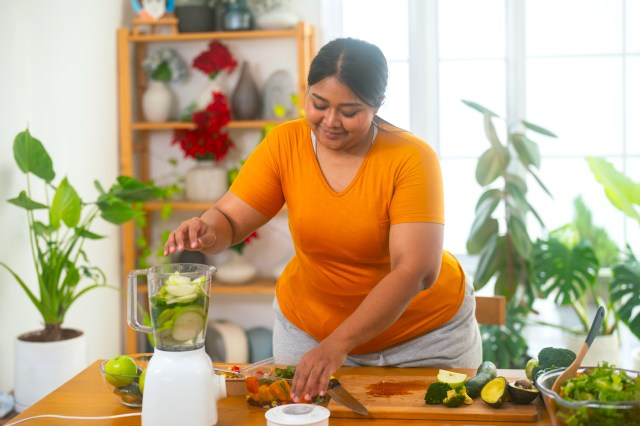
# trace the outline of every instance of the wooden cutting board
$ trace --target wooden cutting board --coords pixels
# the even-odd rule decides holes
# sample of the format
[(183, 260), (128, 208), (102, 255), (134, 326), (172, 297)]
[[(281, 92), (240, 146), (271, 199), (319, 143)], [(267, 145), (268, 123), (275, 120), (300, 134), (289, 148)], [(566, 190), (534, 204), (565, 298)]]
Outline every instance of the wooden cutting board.
[[(427, 405), (424, 401), (426, 390), (430, 383), (435, 382), (436, 378), (432, 376), (386, 376), (344, 375), (339, 378), (341, 385), (364, 405), (369, 411), (369, 418), (445, 420), (489, 421), (496, 422), (506, 421), (519, 422), (532, 422), (537, 421), (537, 410), (534, 404), (519, 405), (508, 402), (504, 403), (499, 409), (492, 408), (485, 404), (479, 397), (475, 398), (473, 404), (452, 408), (441, 405)], [(328, 406), (333, 417), (366, 418), (331, 400)]]

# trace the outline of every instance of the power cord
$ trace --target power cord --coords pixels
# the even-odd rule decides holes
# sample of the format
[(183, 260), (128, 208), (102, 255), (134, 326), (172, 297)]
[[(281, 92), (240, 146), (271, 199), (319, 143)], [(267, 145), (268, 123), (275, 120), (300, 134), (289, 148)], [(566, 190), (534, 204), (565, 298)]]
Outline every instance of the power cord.
[(129, 417), (141, 416), (141, 413), (129, 413), (127, 414), (116, 415), (108, 416), (88, 417), (78, 416), (70, 416), (50, 414), (39, 415), (30, 417), (11, 423), (5, 424), (5, 426), (11, 426), (31, 420), (35, 419), (44, 418), (56, 418), (60, 419), (83, 420), (102, 420)]

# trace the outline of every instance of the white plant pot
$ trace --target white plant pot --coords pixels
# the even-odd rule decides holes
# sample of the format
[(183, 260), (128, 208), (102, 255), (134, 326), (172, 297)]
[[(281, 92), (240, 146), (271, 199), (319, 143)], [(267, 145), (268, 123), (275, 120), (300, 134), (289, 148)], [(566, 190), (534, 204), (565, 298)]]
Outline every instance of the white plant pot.
[[(617, 332), (609, 335), (600, 335), (595, 338), (586, 355), (582, 362), (583, 366), (594, 366), (604, 361), (614, 365), (619, 366), (620, 354), (620, 344)], [(566, 333), (563, 336), (564, 347), (571, 350), (577, 354), (580, 350), (585, 341), (586, 336), (579, 336)]]
[(227, 171), (224, 169), (215, 165), (212, 161), (199, 161), (197, 165), (186, 173), (185, 178), (185, 196), (187, 200), (195, 202), (213, 202), (218, 200), (226, 193), (228, 186)]
[(173, 106), (173, 95), (167, 83), (162, 81), (151, 80), (142, 97), (142, 109), (145, 119), (149, 122), (164, 122), (168, 121), (171, 115)]
[(87, 367), (88, 361), (85, 334), (81, 334), (74, 338), (53, 342), (32, 342), (16, 339), (15, 350), (15, 408), (17, 412), (21, 412), (60, 386)]

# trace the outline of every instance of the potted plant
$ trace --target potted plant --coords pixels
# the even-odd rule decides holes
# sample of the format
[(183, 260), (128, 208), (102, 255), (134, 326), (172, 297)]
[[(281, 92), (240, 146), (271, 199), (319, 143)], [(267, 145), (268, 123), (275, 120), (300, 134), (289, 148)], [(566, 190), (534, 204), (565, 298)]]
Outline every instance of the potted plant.
[(149, 79), (148, 85), (142, 96), (142, 111), (146, 120), (150, 122), (165, 122), (172, 116), (175, 97), (168, 85), (169, 82), (176, 82), (184, 80), (187, 75), (187, 66), (179, 55), (174, 49), (168, 48), (162, 48), (152, 54), (143, 61), (142, 65)]
[(532, 243), (526, 225), (527, 219), (530, 214), (544, 227), (542, 219), (527, 199), (527, 176), (532, 176), (545, 192), (550, 193), (536, 174), (540, 166), (540, 153), (536, 142), (529, 138), (528, 131), (544, 136), (555, 138), (555, 134), (539, 126), (523, 120), (513, 123), (505, 123), (507, 139), (504, 143), (499, 139), (493, 120), (501, 118), (489, 109), (475, 102), (463, 101), (466, 105), (483, 114), (485, 134), (490, 146), (479, 158), (476, 169), (476, 180), (485, 190), (476, 204), (475, 217), (467, 242), (468, 254), (480, 256), (474, 276), (474, 286), (477, 291), (490, 283), (494, 283), (494, 293), (507, 298), (507, 326), (481, 326), (483, 345), (483, 359), (492, 361), (500, 368), (521, 367), (526, 359), (527, 344), (522, 335), (526, 316), (531, 310), (535, 298), (528, 274), (528, 266)]
[[(81, 296), (94, 289), (108, 286), (106, 277), (102, 270), (88, 259), (84, 246), (87, 241), (104, 238), (91, 231), (91, 226), (98, 217), (113, 224), (122, 224), (143, 213), (135, 204), (163, 196), (164, 191), (152, 184), (146, 184), (133, 178), (121, 177), (106, 192), (98, 182), (94, 183), (99, 193), (97, 200), (89, 201), (81, 198), (65, 176), (54, 185), (56, 175), (51, 158), (41, 142), (30, 134), (28, 129), (16, 135), (13, 145), (14, 158), (18, 167), (26, 176), (26, 188), (8, 202), (25, 210), (28, 224), (28, 235), (37, 283), (30, 283), (24, 279), (4, 261), (0, 261), (0, 265), (13, 276), (42, 317), (44, 329), (19, 335), (16, 345), (16, 373), (15, 396), (17, 409), (22, 410), (58, 386), (87, 365), (82, 331), (62, 328), (67, 311)], [(38, 180), (42, 181), (42, 200), (35, 199), (35, 187)], [(47, 365), (47, 358), (59, 361), (68, 361), (67, 365)], [(49, 342), (56, 343), (43, 348)]]
[[(619, 344), (618, 330), (620, 323), (624, 323), (635, 336), (640, 337), (640, 316), (637, 311), (640, 306), (640, 266), (630, 247), (620, 250), (603, 229), (592, 224), (590, 212), (579, 197), (575, 202), (576, 215), (573, 222), (550, 232), (546, 237), (538, 240), (534, 245), (531, 264), (531, 277), (540, 297), (552, 297), (559, 306), (570, 306), (578, 322), (576, 327), (536, 320), (538, 324), (554, 326), (566, 332), (565, 344), (569, 349), (579, 350), (589, 329), (593, 310), (598, 306), (603, 306), (608, 310), (597, 340), (592, 345), (585, 362), (590, 363), (604, 360), (617, 365)], [(640, 204), (637, 198), (637, 186), (603, 159), (589, 158), (588, 162), (592, 171), (613, 199), (612, 203), (621, 205), (630, 217), (640, 219), (633, 204)]]

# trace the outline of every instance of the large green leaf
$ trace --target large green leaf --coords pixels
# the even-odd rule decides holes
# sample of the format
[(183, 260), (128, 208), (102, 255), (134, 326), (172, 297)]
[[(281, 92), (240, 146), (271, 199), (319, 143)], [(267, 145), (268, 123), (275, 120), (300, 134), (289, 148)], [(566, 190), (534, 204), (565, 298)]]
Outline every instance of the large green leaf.
[(504, 146), (499, 139), (494, 125), (492, 121), (492, 117), (487, 111), (484, 115), (484, 124), (485, 134), (490, 143), (491, 143), (492, 147), (497, 149), (504, 148)]
[(487, 218), (480, 226), (476, 226), (476, 221), (467, 240), (467, 244), (466, 245), (468, 253), (472, 255), (480, 253), (492, 237), (497, 236), (499, 229), (499, 225), (497, 220), (493, 218)]
[(590, 169), (594, 175), (597, 181), (603, 185), (607, 196), (611, 203), (617, 208), (622, 211), (628, 216), (640, 222), (640, 213), (636, 208), (640, 203), (640, 183), (634, 183), (625, 175), (614, 168), (612, 164), (601, 158), (592, 157), (588, 157), (587, 161)]
[[(127, 176), (120, 176), (116, 179), (118, 183), (113, 185), (108, 192), (109, 194), (117, 197), (126, 202), (141, 202), (163, 197), (164, 190), (152, 184), (147, 184), (135, 178)], [(96, 181), (95, 185), (100, 188), (101, 187)]]
[(60, 227), (60, 222), (63, 221), (67, 227), (72, 228), (78, 224), (81, 216), (82, 207), (80, 198), (75, 190), (69, 183), (66, 177), (65, 177), (56, 190), (52, 203), (50, 213), (50, 222), (52, 227), (56, 229)]
[(476, 180), (480, 185), (485, 186), (493, 182), (504, 173), (509, 163), (510, 155), (507, 149), (503, 147), (492, 147), (485, 151), (480, 157), (477, 164), (476, 173)]
[(617, 313), (621, 320), (628, 326), (630, 330), (636, 337), (640, 338), (640, 264), (629, 248), (627, 257), (625, 261), (612, 267), (613, 277), (609, 287), (611, 300), (618, 306)]
[(505, 187), (506, 192), (510, 195), (510, 198), (512, 206), (518, 208), (516, 209), (524, 214), (528, 212), (532, 213), (540, 225), (543, 229), (545, 225), (540, 216), (533, 206), (527, 201), (526, 195), (523, 191), (521, 186), (516, 184), (511, 178), (506, 184)]
[(48, 206), (32, 200), (28, 197), (26, 191), (22, 190), (17, 198), (10, 199), (6, 201), (10, 203), (27, 210), (46, 209), (48, 208)]
[(521, 162), (526, 166), (532, 165), (536, 168), (540, 168), (540, 152), (537, 144), (526, 137), (525, 135), (517, 133), (512, 135), (512, 142), (513, 146), (516, 151)]
[(551, 237), (547, 240), (538, 240), (534, 246), (531, 265), (532, 279), (539, 289), (543, 292), (546, 297), (555, 294), (555, 301), (564, 305), (581, 298), (587, 290), (593, 286), (598, 275), (599, 265), (596, 255), (589, 245), (582, 242), (571, 248), (566, 246), (556, 238)]
[(488, 114), (491, 116), (496, 117), (500, 117), (492, 111), (485, 107), (475, 102), (466, 100), (462, 100), (463, 103), (479, 112), (484, 114)]
[(522, 124), (528, 129), (540, 134), (551, 137), (556, 138), (558, 138), (556, 134), (542, 127), (532, 123), (522, 120)]
[(51, 182), (55, 177), (55, 173), (53, 169), (52, 160), (41, 142), (37, 139), (31, 136), (28, 129), (15, 136), (13, 147), (14, 158), (21, 171), (25, 173), (31, 173), (39, 177), (47, 182)]
[(512, 242), (519, 255), (524, 258), (529, 258), (531, 253), (532, 245), (524, 220), (519, 215), (511, 214), (507, 220), (509, 232)]
[(108, 222), (118, 225), (130, 221), (143, 213), (141, 211), (134, 208), (129, 204), (113, 196), (100, 196), (98, 203), (98, 205), (101, 211), (101, 217)]
[(478, 290), (484, 287), (495, 273), (502, 262), (504, 254), (504, 247), (500, 237), (493, 235), (488, 241), (482, 250), (474, 276), (474, 288)]

